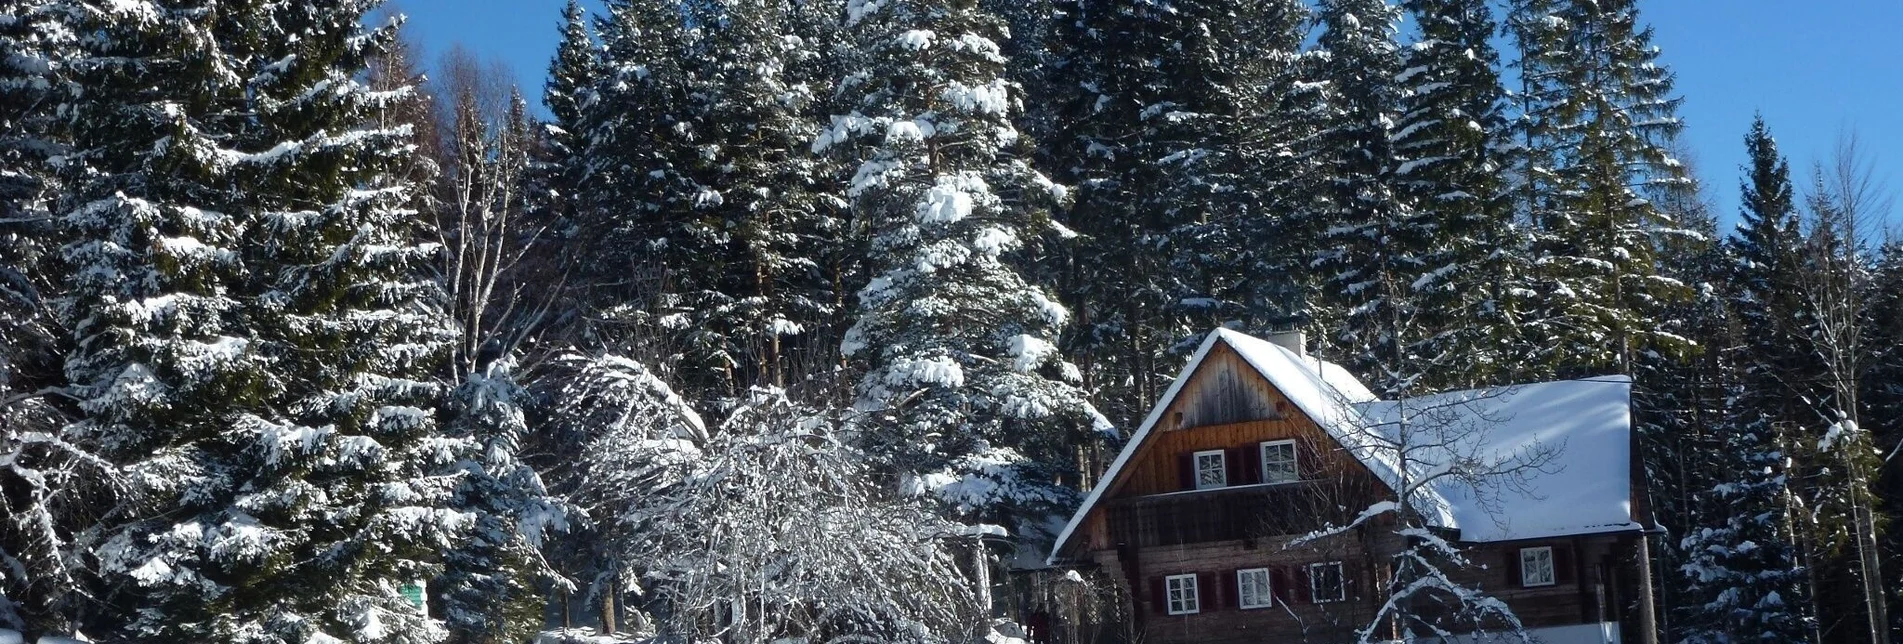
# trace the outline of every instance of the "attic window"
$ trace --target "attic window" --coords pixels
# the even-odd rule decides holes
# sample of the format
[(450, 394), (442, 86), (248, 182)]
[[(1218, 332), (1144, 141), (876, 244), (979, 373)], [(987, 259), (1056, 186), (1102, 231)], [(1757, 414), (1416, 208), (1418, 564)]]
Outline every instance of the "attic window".
[(1184, 424), (1184, 412), (1178, 411), (1173, 413), (1173, 423), (1171, 427), (1173, 429), (1182, 429)]
[(1296, 446), (1293, 440), (1266, 441), (1260, 444), (1262, 475), (1262, 483), (1282, 483), (1299, 481), (1300, 475)]
[(1225, 487), (1227, 483), (1227, 473), (1225, 459), (1225, 453), (1222, 449), (1194, 452), (1193, 461), (1196, 473), (1195, 484), (1195, 489), (1199, 490)]

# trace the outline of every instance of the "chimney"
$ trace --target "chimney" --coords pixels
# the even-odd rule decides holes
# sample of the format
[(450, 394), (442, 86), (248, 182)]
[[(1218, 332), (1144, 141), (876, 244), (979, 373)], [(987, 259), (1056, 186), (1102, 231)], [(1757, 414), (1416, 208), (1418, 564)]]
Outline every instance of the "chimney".
[(1308, 357), (1305, 349), (1305, 333), (1300, 330), (1291, 330), (1269, 334), (1266, 340), (1291, 351), (1304, 360)]

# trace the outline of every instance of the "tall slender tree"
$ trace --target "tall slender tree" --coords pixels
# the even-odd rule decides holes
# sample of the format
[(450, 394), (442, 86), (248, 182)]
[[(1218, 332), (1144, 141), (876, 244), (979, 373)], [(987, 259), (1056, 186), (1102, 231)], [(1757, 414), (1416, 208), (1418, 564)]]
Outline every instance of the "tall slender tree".
[(1525, 84), (1523, 124), (1531, 148), (1522, 169), (1531, 199), (1525, 204), (1536, 235), (1532, 254), (1540, 269), (1536, 279), (1543, 300), (1529, 325), (1538, 343), (1552, 347), (1544, 362), (1563, 375), (1609, 369), (1630, 371), (1641, 350), (1674, 352), (1684, 348), (1683, 338), (1660, 332), (1650, 322), (1661, 303), (1687, 294), (1684, 284), (1659, 273), (1656, 260), (1663, 237), (1684, 232), (1654, 200), (1686, 180), (1680, 163), (1670, 153), (1670, 141), (1681, 128), (1670, 69), (1659, 63), (1650, 28), (1640, 23), (1635, 1), (1554, 3), (1532, 0), (1517, 4), (1512, 24), (1523, 53), (1519, 71)]
[[(1729, 246), (1734, 265), (1727, 271), (1731, 310), (1741, 337), (1709, 339), (1722, 342), (1704, 348), (1721, 362), (1740, 361), (1738, 378), (1724, 388), (1725, 414), (1717, 419), (1724, 432), (1712, 449), (1729, 456), (1707, 462), (1708, 502), (1685, 508), (1688, 514), (1704, 519), (1688, 529), (1680, 545), (1691, 597), (1679, 634), (1690, 642), (1801, 641), (1813, 637), (1815, 616), (1808, 612), (1807, 575), (1795, 542), (1790, 473), (1787, 469), (1789, 438), (1779, 429), (1789, 425), (1790, 386), (1803, 380), (1792, 368), (1804, 361), (1790, 332), (1800, 315), (1790, 289), (1799, 257), (1799, 233), (1795, 196), (1787, 164), (1761, 117), (1744, 139), (1749, 160), (1740, 186), (1742, 209), (1738, 233)], [(1698, 402), (1692, 398), (1653, 405), (1664, 413)], [(1725, 364), (1710, 364), (1685, 370), (1723, 373)], [(1746, 351), (1732, 350), (1740, 339)]]
[(1418, 276), (1409, 284), (1428, 327), (1440, 332), (1418, 342), (1415, 350), (1428, 364), (1468, 363), (1462, 368), (1422, 368), (1422, 385), (1429, 390), (1507, 383), (1520, 357), (1512, 353), (1528, 294), (1524, 230), (1514, 222), (1509, 189), (1502, 175), (1509, 166), (1511, 143), (1499, 57), (1491, 41), (1497, 26), (1488, 2), (1477, 0), (1409, 0), (1401, 4), (1419, 30), (1418, 40), (1405, 48), (1403, 68), (1396, 79), (1403, 88), (1394, 136), (1395, 152), (1405, 160), (1397, 170), (1395, 192), (1412, 210), (1431, 241), (1420, 253)]
[(48, 300), (57, 290), (61, 266), (49, 234), (54, 228), (52, 213), (62, 188), (53, 161), (70, 150), (58, 109), (80, 91), (70, 75), (79, 35), (66, 27), (57, 4), (48, 2), (14, 2), (0, 7), (0, 119), (0, 464), (0, 572), (0, 627), (29, 633), (71, 633), (90, 578), (83, 564), (86, 555), (74, 538), (89, 525), (111, 479), (111, 467), (94, 456), (79, 435), (66, 426), (72, 410), (58, 394), (64, 383), (60, 362), (66, 346), (63, 330)]
[(1078, 360), (1101, 409), (1122, 425), (1134, 425), (1163, 388), (1173, 354), (1211, 322), (1234, 319), (1258, 299), (1275, 304), (1254, 307), (1278, 312), (1259, 317), (1285, 317), (1295, 277), (1278, 271), (1256, 280), (1226, 279), (1223, 271), (1284, 258), (1275, 251), (1288, 242), (1292, 208), (1269, 203), (1291, 201), (1290, 177), (1305, 164), (1290, 154), (1301, 131), (1304, 102), (1315, 94), (1296, 90), (1307, 6), (1299, 1), (1159, 3), (1124, 0), (1066, 0), (1046, 39), (1058, 60), (1043, 77), (1054, 96), (1049, 137), (1038, 147), (1039, 162), (1073, 190), (1074, 200), (1055, 216), (1081, 236), (1049, 266), (1063, 299), (1076, 315), (1063, 347)]
[(1018, 273), (1016, 253), (1051, 227), (1047, 209), (1063, 192), (1027, 164), (1024, 140), (1010, 125), (1019, 103), (1016, 86), (1004, 79), (1000, 20), (980, 10), (974, 0), (871, 2), (856, 0), (848, 6), (848, 27), (866, 65), (846, 88), (855, 99), (855, 112), (838, 116), (815, 144), (817, 150), (863, 142), (849, 194), (863, 225), (872, 231), (872, 281), (859, 293), (858, 319), (846, 335), (842, 352), (867, 369), (858, 388), (858, 408), (869, 413), (867, 443), (890, 472), (905, 475), (917, 489), (937, 495), (965, 518), (1007, 525), (1028, 546), (1053, 537), (1040, 533), (1047, 517), (1074, 503), (1076, 473), (1066, 457), (1072, 446), (1109, 427), (1077, 386), (1078, 372), (1056, 352), (1055, 339), (1069, 312)]

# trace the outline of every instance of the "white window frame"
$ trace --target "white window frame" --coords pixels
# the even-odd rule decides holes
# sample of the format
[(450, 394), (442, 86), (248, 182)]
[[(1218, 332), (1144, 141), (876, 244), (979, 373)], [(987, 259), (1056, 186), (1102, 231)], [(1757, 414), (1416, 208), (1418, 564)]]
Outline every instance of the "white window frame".
[[(1528, 588), (1552, 586), (1557, 584), (1557, 563), (1551, 546), (1519, 548), (1521, 585)], [(1529, 566), (1529, 554), (1534, 556), (1533, 562), (1538, 562), (1542, 553), (1544, 558), (1544, 578), (1540, 579), (1530, 575), (1536, 569)]]
[[(1268, 608), (1274, 606), (1273, 582), (1269, 569), (1265, 568), (1239, 569), (1236, 574), (1237, 592), (1237, 606), (1244, 610), (1251, 609)], [(1244, 581), (1252, 577), (1256, 579), (1256, 596), (1252, 599), (1251, 595), (1247, 590), (1248, 585)]]
[[(1300, 459), (1299, 450), (1296, 446), (1296, 440), (1286, 440), (1266, 441), (1259, 444), (1258, 449), (1259, 464), (1262, 483), (1287, 483), (1301, 480)], [(1290, 463), (1294, 467), (1291, 478), (1271, 481), (1268, 454), (1269, 448), (1289, 445)]]
[[(1346, 601), (1346, 580), (1343, 562), (1337, 561), (1308, 564), (1308, 574), (1310, 586), (1310, 598), (1313, 603), (1329, 603)], [(1320, 592), (1319, 581), (1320, 577), (1316, 573), (1318, 569), (1333, 568), (1337, 583), (1334, 597), (1324, 597)]]
[(1192, 573), (1165, 576), (1165, 600), (1167, 615), (1185, 615), (1200, 613), (1200, 598), (1198, 584), (1198, 575)]
[[(1192, 453), (1192, 463), (1194, 481), (1196, 490), (1201, 490), (1222, 488), (1227, 486), (1228, 476), (1225, 450), (1205, 450)], [(1203, 477), (1203, 458), (1210, 455), (1215, 455), (1220, 466), (1221, 476), (1221, 482), (1209, 484), (1205, 484)]]

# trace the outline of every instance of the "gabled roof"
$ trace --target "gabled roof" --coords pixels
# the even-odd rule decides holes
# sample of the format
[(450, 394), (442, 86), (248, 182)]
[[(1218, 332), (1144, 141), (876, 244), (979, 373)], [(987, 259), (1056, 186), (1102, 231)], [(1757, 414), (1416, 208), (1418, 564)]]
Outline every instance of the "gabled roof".
[[(1217, 329), (1209, 334), (1060, 533), (1052, 550), (1053, 561), (1148, 439), (1162, 415), (1218, 343), (1227, 345), (1325, 432), (1392, 489), (1402, 480), (1392, 440), (1400, 434), (1399, 417), (1417, 424), (1424, 409), (1437, 426), (1472, 427), (1453, 447), (1455, 453), (1502, 456), (1535, 447), (1558, 452), (1549, 467), (1517, 484), (1479, 490), (1444, 477), (1418, 491), (1413, 504), (1436, 526), (1458, 530), (1462, 541), (1499, 541), (1638, 530), (1631, 513), (1630, 446), (1630, 379), (1620, 376), (1438, 394), (1399, 401), (1381, 401), (1341, 366), (1304, 357), (1278, 345), (1231, 330)], [(1423, 480), (1439, 466), (1412, 453), (1409, 480)]]

